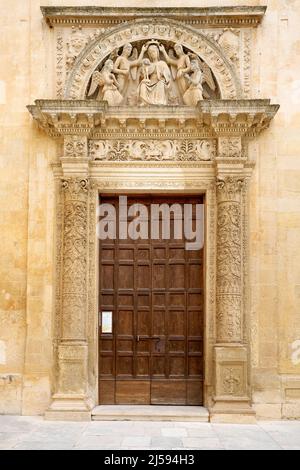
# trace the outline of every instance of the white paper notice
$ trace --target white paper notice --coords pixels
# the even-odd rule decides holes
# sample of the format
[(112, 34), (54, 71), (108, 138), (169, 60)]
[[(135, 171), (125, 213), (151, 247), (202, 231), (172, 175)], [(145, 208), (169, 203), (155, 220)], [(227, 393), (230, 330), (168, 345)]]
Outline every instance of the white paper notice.
[(103, 311), (102, 314), (102, 333), (110, 333), (110, 335), (113, 331), (112, 330), (112, 312), (110, 311)]

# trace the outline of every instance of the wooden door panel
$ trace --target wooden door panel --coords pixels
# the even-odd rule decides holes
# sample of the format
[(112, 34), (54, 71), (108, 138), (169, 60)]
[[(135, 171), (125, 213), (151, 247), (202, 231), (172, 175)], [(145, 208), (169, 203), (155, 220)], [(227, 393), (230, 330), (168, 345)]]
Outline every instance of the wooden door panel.
[(197, 380), (193, 381), (188, 379), (187, 384), (187, 405), (201, 405), (203, 402), (203, 381), (201, 380)]
[(134, 405), (143, 404), (150, 404), (150, 381), (143, 381), (137, 380), (133, 382), (132, 380), (123, 381), (117, 380), (116, 383), (116, 404), (136, 404)]
[[(105, 404), (181, 404), (200, 405), (203, 399), (203, 274), (203, 251), (185, 251), (185, 240), (174, 239), (174, 230), (171, 226), (171, 240), (162, 240), (162, 230), (158, 240), (105, 240), (100, 243), (100, 311), (111, 311), (113, 315), (113, 334), (102, 334), (99, 330), (99, 402)], [(149, 206), (153, 203), (159, 204), (166, 203), (170, 204), (201, 203), (201, 198), (189, 197), (156, 198), (130, 197), (127, 205), (138, 202)], [(105, 197), (103, 202), (114, 203), (118, 217), (118, 199), (113, 197)]]
[(108, 405), (115, 404), (115, 389), (116, 381), (114, 380), (106, 380), (102, 377), (100, 381), (99, 382), (99, 393), (100, 403), (104, 405)]
[(166, 379), (164, 380), (155, 380), (151, 381), (151, 404), (170, 405), (186, 405), (186, 380), (170, 380)]

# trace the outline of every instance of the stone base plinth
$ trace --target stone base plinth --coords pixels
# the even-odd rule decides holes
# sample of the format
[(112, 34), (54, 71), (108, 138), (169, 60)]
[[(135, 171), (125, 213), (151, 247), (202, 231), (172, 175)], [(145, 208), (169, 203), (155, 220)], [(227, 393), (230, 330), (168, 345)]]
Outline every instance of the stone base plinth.
[(44, 419), (48, 421), (69, 421), (86, 422), (91, 421), (91, 412), (85, 411), (87, 412), (73, 411), (55, 411), (49, 410), (44, 414)]
[(216, 423), (256, 424), (256, 413), (248, 403), (244, 401), (234, 401), (232, 402), (226, 401), (216, 403), (210, 410), (210, 422)]
[(72, 396), (66, 395), (57, 395), (59, 394), (53, 396), (53, 401), (50, 407), (46, 412), (44, 416), (46, 420), (76, 421), (91, 421), (91, 412), (93, 405), (89, 399), (85, 396), (81, 395), (76, 395)]

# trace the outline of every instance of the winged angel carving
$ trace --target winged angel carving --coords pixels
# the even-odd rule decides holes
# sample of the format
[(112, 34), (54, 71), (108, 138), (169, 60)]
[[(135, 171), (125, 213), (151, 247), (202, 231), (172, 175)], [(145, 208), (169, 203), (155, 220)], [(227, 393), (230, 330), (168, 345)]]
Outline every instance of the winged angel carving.
[(218, 93), (217, 87), (212, 72), (206, 63), (201, 60), (199, 56), (187, 50), (180, 44), (176, 44), (167, 51), (164, 45), (155, 40), (151, 40), (141, 46), (138, 54), (138, 48), (129, 43), (125, 44), (121, 52), (115, 51), (107, 58), (100, 70), (96, 70), (93, 74), (87, 97), (93, 97), (98, 89), (97, 99), (107, 101), (110, 106), (118, 106), (122, 104), (146, 106), (153, 105), (176, 105), (184, 104), (188, 106), (196, 106), (199, 101), (210, 98)]

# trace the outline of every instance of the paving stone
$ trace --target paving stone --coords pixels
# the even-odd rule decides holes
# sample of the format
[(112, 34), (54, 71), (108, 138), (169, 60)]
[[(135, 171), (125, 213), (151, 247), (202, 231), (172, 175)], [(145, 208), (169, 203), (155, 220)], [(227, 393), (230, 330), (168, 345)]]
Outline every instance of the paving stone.
[(72, 449), (73, 446), (74, 445), (68, 442), (57, 442), (33, 441), (24, 441), (22, 442), (17, 444), (14, 448), (14, 450), (68, 450)]
[(186, 429), (182, 428), (162, 428), (161, 430), (162, 436), (169, 437), (186, 437), (188, 434)]
[(267, 440), (266, 439), (262, 441), (258, 438), (256, 439), (252, 439), (240, 437), (239, 439), (233, 438), (226, 438), (221, 440), (223, 445), (224, 445), (226, 450), (281, 450), (281, 446), (271, 439)]
[(130, 446), (128, 447), (141, 446), (149, 446), (151, 443), (151, 437), (139, 437), (131, 436), (122, 440), (121, 446), (122, 445), (123, 447)]
[(221, 449), (238, 450), (242, 449), (249, 450), (300, 450), (300, 423), (284, 421), (280, 422), (260, 422), (256, 425), (239, 425), (181, 422), (114, 422), (110, 421), (83, 423), (61, 422), (48, 422), (36, 417), (27, 418), (22, 417), (0, 416), (0, 450), (14, 449), (19, 450), (62, 450), (66, 449), (81, 450), (95, 449), (112, 450), (138, 450), (142, 449), (149, 450), (197, 450)]
[(208, 438), (204, 437), (198, 438), (200, 437), (186, 437), (188, 438), (183, 438), (183, 444), (184, 448), (192, 448), (201, 450), (220, 449), (224, 449), (224, 448), (220, 440), (216, 437)]
[(216, 432), (211, 429), (210, 427), (205, 427), (207, 428), (188, 428), (187, 431), (188, 437), (195, 437), (208, 438), (217, 437), (217, 436)]
[(269, 434), (273, 440), (277, 443), (282, 446), (287, 446), (300, 447), (300, 432), (296, 433), (294, 433), (291, 429), (289, 433), (285, 432), (269, 432)]
[(113, 449), (121, 447), (122, 437), (117, 435), (105, 436), (89, 436), (83, 435), (75, 444), (75, 448), (87, 448), (87, 447), (96, 449), (113, 448)]
[(167, 437), (161, 436), (163, 437), (153, 437), (151, 441), (151, 445), (155, 448), (157, 447), (155, 446), (162, 446), (167, 448), (168, 449), (175, 447), (183, 447), (182, 440), (179, 438), (171, 437)]

